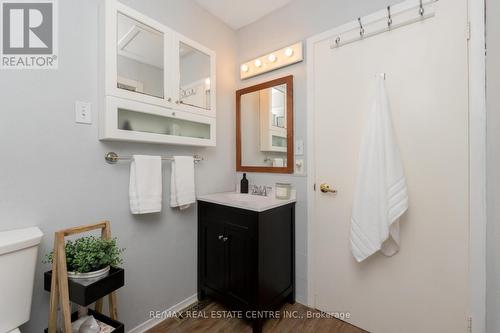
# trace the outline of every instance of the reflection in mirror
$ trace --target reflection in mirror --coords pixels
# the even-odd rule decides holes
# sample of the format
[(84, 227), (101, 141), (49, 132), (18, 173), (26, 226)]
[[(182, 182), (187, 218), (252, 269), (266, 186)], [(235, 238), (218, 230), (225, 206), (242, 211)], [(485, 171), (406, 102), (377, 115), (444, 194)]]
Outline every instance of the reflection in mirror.
[(239, 110), (240, 160), (239, 171), (270, 172), (289, 172), (293, 171), (291, 157), (291, 147), (288, 126), (293, 122), (287, 117), (292, 117), (292, 77), (287, 77), (256, 86), (240, 90), (237, 94), (239, 98)]
[(211, 86), (210, 77), (210, 56), (184, 43), (180, 42), (179, 48), (180, 70), (180, 85), (179, 98), (181, 103), (205, 109), (210, 109), (210, 90)]
[(118, 13), (117, 28), (117, 66), (118, 70), (117, 85), (118, 88), (157, 97), (164, 98), (164, 37), (162, 33), (140, 22), (121, 13)]

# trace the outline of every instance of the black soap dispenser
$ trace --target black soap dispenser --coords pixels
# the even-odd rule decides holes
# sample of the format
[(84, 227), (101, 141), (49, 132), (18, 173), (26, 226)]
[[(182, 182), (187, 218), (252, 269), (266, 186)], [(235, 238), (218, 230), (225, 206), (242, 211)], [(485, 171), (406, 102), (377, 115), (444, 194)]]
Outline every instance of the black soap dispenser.
[(244, 173), (240, 183), (240, 192), (243, 193), (248, 193), (249, 182), (248, 181), (246, 177), (246, 173)]

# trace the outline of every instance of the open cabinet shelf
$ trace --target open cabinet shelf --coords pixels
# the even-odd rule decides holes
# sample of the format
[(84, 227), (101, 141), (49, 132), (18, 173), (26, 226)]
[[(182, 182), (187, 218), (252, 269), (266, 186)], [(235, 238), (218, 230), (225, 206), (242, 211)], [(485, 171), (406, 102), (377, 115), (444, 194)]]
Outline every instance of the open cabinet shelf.
[[(124, 270), (121, 268), (116, 268), (112, 267), (108, 275), (104, 277), (94, 280), (87, 280), (90, 282), (68, 279), (69, 297), (70, 301), (83, 306), (87, 306), (104, 297), (110, 293), (124, 286)], [(44, 273), (44, 289), (49, 292), (51, 291), (52, 270)]]
[[(88, 315), (93, 317), (97, 320), (114, 328), (114, 330), (110, 332), (115, 333), (125, 333), (124, 324), (116, 320), (114, 320), (102, 314), (91, 309), (88, 309)], [(78, 312), (73, 312), (71, 316), (71, 321), (73, 322), (77, 320), (78, 318)], [(46, 328), (43, 332), (48, 333), (48, 329)]]

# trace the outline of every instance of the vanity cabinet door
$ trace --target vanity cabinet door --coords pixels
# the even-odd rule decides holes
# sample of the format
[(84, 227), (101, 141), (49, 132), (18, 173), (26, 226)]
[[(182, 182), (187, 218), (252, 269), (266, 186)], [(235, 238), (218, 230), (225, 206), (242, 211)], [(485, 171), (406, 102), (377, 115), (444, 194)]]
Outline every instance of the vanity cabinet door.
[(225, 227), (227, 259), (227, 265), (226, 269), (227, 279), (227, 294), (240, 302), (248, 304), (252, 303), (251, 295), (253, 294), (253, 282), (257, 280), (255, 274), (255, 248), (251, 233), (248, 227), (231, 223), (226, 223)]
[(225, 243), (223, 239), (224, 235), (224, 225), (215, 221), (205, 220), (201, 224), (201, 230), (200, 234), (201, 238), (201, 261), (203, 264), (201, 275), (204, 282), (204, 285), (218, 292), (223, 293), (225, 289)]

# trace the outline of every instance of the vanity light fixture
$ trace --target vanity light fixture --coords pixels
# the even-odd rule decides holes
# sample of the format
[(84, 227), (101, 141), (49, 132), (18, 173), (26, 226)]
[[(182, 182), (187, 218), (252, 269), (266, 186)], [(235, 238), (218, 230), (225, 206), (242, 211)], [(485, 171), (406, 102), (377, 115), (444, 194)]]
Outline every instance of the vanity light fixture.
[(245, 79), (287, 66), (303, 61), (303, 42), (297, 42), (297, 43), (269, 53), (243, 63), (240, 67), (240, 78)]

